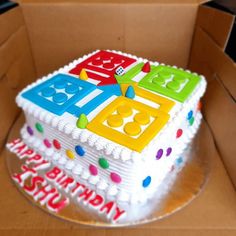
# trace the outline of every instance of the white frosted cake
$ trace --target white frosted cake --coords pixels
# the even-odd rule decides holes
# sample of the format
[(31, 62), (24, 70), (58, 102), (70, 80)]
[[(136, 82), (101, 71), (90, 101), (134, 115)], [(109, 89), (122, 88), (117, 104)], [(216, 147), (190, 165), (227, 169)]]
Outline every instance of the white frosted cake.
[[(83, 206), (94, 215), (99, 214), (111, 222), (125, 222), (127, 215), (125, 208), (118, 207), (125, 204), (132, 206), (143, 204), (153, 198), (161, 198), (170, 184), (167, 179), (171, 172), (178, 172), (186, 161), (181, 154), (196, 133), (202, 117), (200, 110), (200, 99), (203, 95), (206, 88), (206, 81), (203, 77), (189, 71), (153, 62), (124, 53), (113, 51), (102, 51), (98, 50), (75, 61), (53, 73), (38, 80), (24, 89), (17, 97), (16, 102), (23, 110), (27, 121), (21, 131), (22, 139), (18, 139), (8, 144), (9, 149), (18, 154), (21, 159), (26, 158), (26, 166), (22, 167), (21, 177), (14, 175), (13, 179), (22, 186), (27, 193), (33, 196), (35, 200), (46, 206), (53, 211), (63, 210), (71, 202)], [(25, 184), (26, 178), (31, 178), (31, 184)], [(45, 170), (44, 176), (38, 177), (41, 170)], [(163, 190), (163, 183), (169, 185)]]

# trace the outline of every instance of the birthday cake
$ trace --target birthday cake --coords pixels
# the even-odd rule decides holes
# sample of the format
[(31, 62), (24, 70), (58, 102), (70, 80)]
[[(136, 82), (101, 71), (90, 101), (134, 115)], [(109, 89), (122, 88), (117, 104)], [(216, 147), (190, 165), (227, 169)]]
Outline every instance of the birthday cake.
[[(22, 138), (14, 140), (6, 146), (26, 161), (21, 173), (15, 173), (12, 177), (25, 191), (41, 204), (56, 212), (63, 210), (72, 202), (81, 205), (93, 214), (103, 215), (109, 221), (114, 222), (125, 221), (127, 213), (123, 205), (137, 206), (153, 199), (161, 198), (173, 181), (167, 181), (171, 173), (180, 171), (187, 160), (180, 156), (196, 133), (202, 117), (200, 110), (201, 105), (200, 100), (206, 90), (206, 82), (203, 76), (198, 75), (189, 71), (153, 62), (124, 53), (107, 50), (98, 50), (75, 61), (53, 73), (38, 80), (24, 89), (16, 98), (17, 103), (24, 111), (26, 122), (21, 131)], [(40, 173), (45, 169), (44, 176)], [(163, 182), (167, 185), (163, 189)]]

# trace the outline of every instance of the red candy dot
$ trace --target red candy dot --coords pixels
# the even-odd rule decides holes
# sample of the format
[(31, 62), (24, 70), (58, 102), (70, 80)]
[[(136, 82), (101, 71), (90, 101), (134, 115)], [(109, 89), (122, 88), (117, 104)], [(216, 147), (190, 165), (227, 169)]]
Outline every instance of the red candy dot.
[(89, 169), (90, 173), (95, 176), (99, 173), (98, 172), (97, 167), (91, 164), (90, 163)]
[(178, 138), (182, 136), (183, 132), (183, 130), (182, 129), (178, 129), (176, 133), (176, 138)]
[(110, 176), (111, 180), (116, 183), (120, 183), (122, 181), (121, 177), (117, 174), (115, 173), (111, 173)]
[(50, 148), (51, 146), (51, 144), (48, 139), (44, 139), (44, 143), (47, 148)]
[(59, 150), (61, 147), (61, 145), (58, 141), (54, 139), (53, 142), (54, 147)]

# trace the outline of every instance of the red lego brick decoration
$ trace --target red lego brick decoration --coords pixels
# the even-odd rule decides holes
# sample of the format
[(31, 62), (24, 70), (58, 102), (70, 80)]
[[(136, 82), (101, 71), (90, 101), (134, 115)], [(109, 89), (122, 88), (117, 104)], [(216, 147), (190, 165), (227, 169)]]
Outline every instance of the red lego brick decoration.
[(79, 75), (82, 69), (85, 69), (89, 78), (91, 79), (100, 81), (97, 85), (103, 86), (102, 85), (116, 84), (117, 82), (114, 76), (118, 67), (121, 66), (125, 69), (126, 68), (133, 63), (137, 61), (136, 60), (125, 56), (110, 52), (106, 51), (100, 51), (95, 54), (77, 65), (76, 66), (76, 67), (69, 71), (69, 73), (77, 75)]

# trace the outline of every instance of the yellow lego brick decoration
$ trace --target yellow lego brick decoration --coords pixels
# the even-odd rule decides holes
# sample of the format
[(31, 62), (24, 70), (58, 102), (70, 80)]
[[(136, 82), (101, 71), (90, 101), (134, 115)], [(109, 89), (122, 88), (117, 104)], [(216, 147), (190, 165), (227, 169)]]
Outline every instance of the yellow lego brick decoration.
[[(106, 107), (87, 125), (87, 129), (97, 134), (106, 138), (129, 148), (136, 151), (141, 152), (146, 145), (153, 139), (167, 122), (169, 120), (169, 116), (168, 112), (174, 104), (169, 100), (159, 96), (158, 105), (161, 101), (161, 105), (159, 109), (157, 109), (137, 101), (122, 96), (117, 98)], [(142, 91), (138, 88), (136, 88), (138, 93), (142, 92), (142, 96), (146, 97), (146, 98), (151, 100), (155, 100), (157, 95), (151, 94)], [(165, 101), (168, 100), (169, 102)]]

